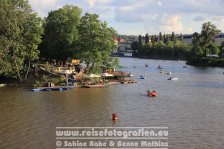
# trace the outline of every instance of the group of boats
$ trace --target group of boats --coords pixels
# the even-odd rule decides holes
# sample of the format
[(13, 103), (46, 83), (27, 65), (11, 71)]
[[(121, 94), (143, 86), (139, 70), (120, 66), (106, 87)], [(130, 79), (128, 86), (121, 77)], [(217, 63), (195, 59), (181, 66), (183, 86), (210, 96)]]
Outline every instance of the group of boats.
[[(172, 75), (172, 73), (170, 71), (166, 72), (164, 71), (160, 65), (156, 68), (160, 69), (160, 73), (164, 73), (163, 74), (165, 73), (167, 75)], [(174, 76), (171, 76), (167, 79), (170, 80), (178, 80), (178, 77)]]
[[(174, 76), (172, 76), (171, 77), (172, 73), (173, 72), (167, 71), (166, 73), (160, 65), (158, 65), (157, 69), (161, 70), (160, 71), (160, 73), (165, 74), (170, 76), (170, 77), (167, 79), (170, 80), (175, 81), (179, 79), (178, 77)], [(154, 90), (152, 91), (148, 90), (147, 92), (147, 96), (152, 97), (156, 97), (157, 96), (157, 92)], [(140, 75), (140, 79), (146, 79), (146, 75)], [(148, 67), (147, 63), (146, 65), (145, 63), (145, 67)], [(186, 66), (182, 68), (188, 68)]]

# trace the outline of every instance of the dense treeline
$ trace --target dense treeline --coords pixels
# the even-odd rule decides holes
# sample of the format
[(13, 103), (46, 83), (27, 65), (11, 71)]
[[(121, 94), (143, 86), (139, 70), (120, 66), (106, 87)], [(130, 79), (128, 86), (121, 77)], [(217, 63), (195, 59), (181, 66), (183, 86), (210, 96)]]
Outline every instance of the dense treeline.
[(13, 78), (20, 81), (26, 80), (32, 73), (34, 65), (38, 62), (40, 57), (46, 60), (53, 60), (65, 62), (74, 58), (80, 59), (87, 64), (87, 73), (100, 69), (100, 67), (110, 67), (114, 62), (110, 57), (110, 51), (115, 49), (115, 43), (113, 37), (117, 35), (116, 31), (112, 28), (108, 27), (107, 23), (99, 20), (99, 16), (96, 14), (91, 14), (87, 13), (81, 17), (82, 11), (78, 6), (67, 5), (57, 10), (51, 11), (45, 19), (38, 17), (36, 13), (32, 11), (31, 7), (27, 0), (2, 0), (0, 7), (0, 77), (12, 79)]
[[(167, 59), (186, 59), (187, 56), (189, 56), (191, 48), (191, 46), (184, 44), (182, 40), (182, 35), (180, 35), (178, 36), (173, 33), (172, 32), (171, 36), (164, 34), (163, 36), (161, 32), (160, 31), (159, 35), (153, 35), (150, 37), (147, 33), (144, 38), (140, 35), (139, 36), (139, 41), (137, 42), (133, 42), (132, 44), (132, 48), (134, 51), (133, 56), (140, 57), (148, 58)], [(143, 45), (143, 41), (144, 39), (144, 43)]]
[[(199, 33), (195, 32), (193, 35), (192, 45), (191, 56), (188, 60), (187, 64), (206, 66), (224, 66), (223, 54), (224, 42), (222, 43), (220, 47), (218, 47), (215, 43), (215, 39), (216, 35), (221, 31), (217, 29), (215, 25), (214, 26), (211, 22), (207, 22), (202, 25), (202, 28), (201, 33)], [(214, 59), (214, 55), (218, 55), (215, 57)]]
[(160, 31), (159, 35), (153, 35), (149, 36), (147, 33), (143, 38), (140, 34), (139, 37), (139, 42), (132, 42), (132, 48), (134, 51), (133, 56), (140, 57), (148, 58), (167, 59), (186, 59), (188, 64), (196, 65), (209, 66), (220, 66), (224, 67), (224, 61), (222, 57), (224, 56), (224, 42), (218, 47), (215, 42), (215, 38), (220, 31), (211, 22), (207, 22), (202, 25), (201, 33), (196, 32), (193, 34), (192, 43), (191, 45), (186, 45), (183, 41), (183, 37), (181, 34), (176, 36), (173, 32), (171, 35), (162, 34)]

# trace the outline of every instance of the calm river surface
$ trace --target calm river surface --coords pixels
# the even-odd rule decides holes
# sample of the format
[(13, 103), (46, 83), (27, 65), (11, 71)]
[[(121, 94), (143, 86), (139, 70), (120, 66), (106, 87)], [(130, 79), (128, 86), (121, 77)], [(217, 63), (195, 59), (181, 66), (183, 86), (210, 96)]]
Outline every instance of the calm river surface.
[[(184, 62), (173, 61), (151, 60), (128, 58), (120, 58), (121, 64), (125, 66), (124, 71), (131, 72), (138, 83), (134, 84), (120, 84), (111, 86), (107, 88), (95, 89), (91, 89), (77, 88), (73, 90), (58, 92), (54, 91), (50, 92), (32, 92), (22, 88), (8, 87), (4, 87), (0, 88), (0, 149), (51, 149), (55, 148), (55, 133), (56, 127), (147, 127), (168, 127), (169, 133), (168, 140), (170, 149), (224, 149), (224, 77), (223, 73), (224, 69), (218, 68), (201, 68), (189, 66), (183, 69)], [(179, 81), (172, 81), (166, 80), (169, 76), (159, 73), (158, 65), (161, 65), (165, 71), (170, 71), (178, 77)], [(158, 97), (152, 98), (146, 96), (147, 89), (154, 89), (158, 91)], [(118, 112), (119, 119), (115, 124), (111, 119), (112, 112)], [(147, 77), (145, 80), (140, 80), (139, 76), (144, 73)], [(146, 62), (150, 67), (145, 67)]]

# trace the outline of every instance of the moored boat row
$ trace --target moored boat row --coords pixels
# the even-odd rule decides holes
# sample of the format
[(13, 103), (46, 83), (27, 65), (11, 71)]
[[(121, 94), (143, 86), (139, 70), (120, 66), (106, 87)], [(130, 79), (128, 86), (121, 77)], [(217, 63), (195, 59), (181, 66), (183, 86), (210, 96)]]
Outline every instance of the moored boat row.
[(35, 88), (31, 90), (35, 92), (46, 91), (57, 91), (70, 90), (76, 88), (73, 86), (65, 86), (63, 87), (45, 87)]

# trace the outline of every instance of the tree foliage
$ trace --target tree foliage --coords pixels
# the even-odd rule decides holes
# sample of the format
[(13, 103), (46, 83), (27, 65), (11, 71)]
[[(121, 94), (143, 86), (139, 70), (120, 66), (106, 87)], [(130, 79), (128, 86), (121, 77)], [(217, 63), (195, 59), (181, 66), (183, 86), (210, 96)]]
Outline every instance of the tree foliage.
[(149, 37), (148, 32), (145, 36), (145, 42), (146, 44), (149, 43)]
[(208, 23), (204, 23), (202, 26), (201, 35), (201, 39), (200, 43), (201, 42), (200, 46), (201, 46), (203, 50), (204, 48), (204, 53), (205, 57), (207, 55), (209, 51), (207, 50), (209, 46), (211, 46), (212, 43), (215, 43), (215, 36), (221, 31), (217, 29), (215, 25), (210, 22), (206, 22)]
[(198, 58), (202, 57), (206, 57), (208, 53), (209, 54), (219, 54), (220, 50), (216, 44), (215, 43), (215, 36), (221, 31), (217, 29), (215, 25), (214, 25), (210, 22), (206, 22), (208, 23), (204, 23), (202, 26), (201, 34), (195, 32), (193, 35), (192, 44), (193, 48), (192, 49), (192, 57), (196, 56)]
[(167, 41), (169, 42), (165, 43), (162, 41), (161, 41), (153, 43), (151, 42), (147, 44), (142, 46), (138, 46), (138, 51), (136, 55), (140, 57), (156, 58), (171, 59), (186, 59), (186, 58), (190, 51), (191, 46), (188, 46), (181, 41), (176, 41), (176, 43), (175, 43), (171, 41)]
[(190, 49), (191, 47), (183, 43), (182, 39), (182, 35), (178, 36), (173, 33), (172, 33), (171, 37), (170, 35), (162, 34), (160, 31), (159, 35), (151, 35), (151, 42), (142, 45), (137, 42), (133, 42), (131, 47), (134, 51), (133, 56), (143, 57), (154, 58), (173, 59), (186, 59), (190, 52)]
[(99, 20), (99, 16), (96, 14), (91, 14), (87, 13), (80, 19), (80, 24), (78, 28), (79, 34), (79, 56), (86, 64), (86, 72), (87, 74), (92, 73), (95, 67), (99, 67), (103, 65), (109, 65), (109, 64), (112, 60), (110, 56), (111, 51), (115, 48), (115, 45), (113, 37), (116, 33), (114, 29), (108, 27), (106, 22), (102, 22)]
[(41, 56), (47, 58), (58, 60), (65, 61), (73, 56), (77, 50), (76, 47), (77, 47), (78, 37), (78, 30), (77, 28), (79, 24), (81, 15), (81, 10), (79, 7), (70, 5), (65, 5), (64, 7), (54, 11), (51, 11), (45, 21), (45, 29), (43, 43), (41, 47)]
[(0, 75), (5, 77), (17, 79), (21, 81), (27, 78), (30, 71), (31, 62), (37, 59), (39, 54), (38, 47), (41, 41), (41, 35), (43, 31), (42, 26), (42, 21), (37, 15), (37, 14), (32, 12), (31, 7), (28, 2), (29, 1), (23, 0), (2, 0), (0, 6), (0, 64)]

